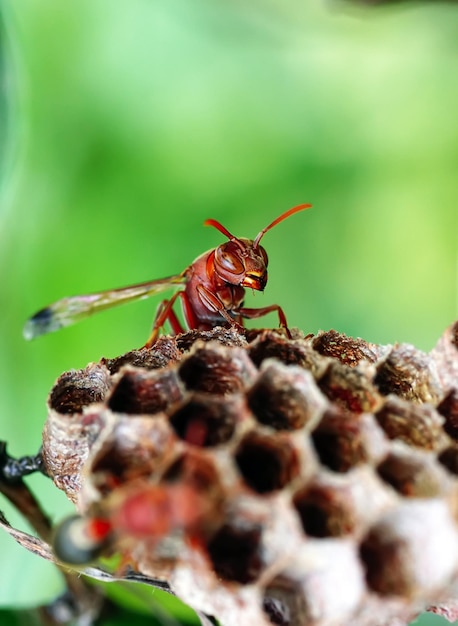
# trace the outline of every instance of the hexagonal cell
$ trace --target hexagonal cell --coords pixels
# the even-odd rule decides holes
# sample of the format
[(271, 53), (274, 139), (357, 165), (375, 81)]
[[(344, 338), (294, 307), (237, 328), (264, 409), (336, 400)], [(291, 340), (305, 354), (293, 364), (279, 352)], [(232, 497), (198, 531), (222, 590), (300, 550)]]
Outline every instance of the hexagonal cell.
[(339, 485), (324, 481), (315, 481), (296, 492), (293, 499), (293, 503), (299, 514), (304, 530), (307, 535), (315, 537), (341, 537), (352, 533), (355, 529), (358, 521), (353, 499), (352, 486), (344, 484)]
[(153, 414), (168, 410), (183, 399), (184, 392), (182, 391), (176, 371), (172, 369), (160, 370), (149, 370), (129, 367), (124, 369), (122, 374), (111, 393), (107, 403), (110, 409), (115, 413), (140, 414)]
[(441, 464), (453, 475), (458, 475), (458, 445), (455, 444), (447, 447), (439, 454), (438, 459)]
[(286, 499), (279, 496), (264, 497), (246, 494), (238, 494), (226, 501), (224, 519), (223, 523), (207, 544), (207, 551), (215, 573), (224, 580), (247, 584), (255, 582), (266, 571), (271, 571), (272, 567), (293, 555), (303, 540), (296, 514)]
[(386, 400), (383, 405), (374, 415), (386, 434), (391, 439), (399, 439), (413, 446), (430, 450), (440, 449), (446, 442), (443, 427), (444, 420), (433, 407), (427, 404), (423, 405), (415, 404), (397, 396), (391, 395)]
[(265, 590), (263, 605), (266, 613), (274, 624), (290, 626), (316, 624), (352, 624), (350, 616), (363, 599), (365, 592), (364, 576), (355, 547), (351, 542), (337, 539), (319, 540), (310, 540), (298, 547), (288, 565), (270, 581)]
[(378, 467), (378, 472), (381, 478), (398, 492), (406, 497), (434, 497), (442, 494), (447, 484), (445, 475), (438, 464), (434, 455), (426, 452), (400, 447), (391, 451)]
[(84, 407), (97, 402), (102, 402), (105, 398), (110, 388), (111, 384), (110, 374), (106, 367), (98, 365), (92, 364), (81, 370), (72, 370), (61, 375), (56, 382), (50, 393), (48, 403), (50, 409), (62, 414), (70, 414), (81, 413)]
[(175, 444), (175, 436), (165, 415), (156, 415), (155, 417), (141, 416), (119, 417), (109, 433), (105, 433), (105, 437), (94, 456), (89, 458), (86, 464), (86, 470), (99, 491), (106, 493), (123, 483), (133, 480), (139, 477), (147, 477), (160, 473), (163, 463), (167, 461)]
[(444, 585), (455, 570), (458, 557), (458, 534), (452, 514), (446, 502), (437, 499), (405, 500), (374, 524), (361, 545), (360, 553), (366, 569), (367, 582), (372, 590), (383, 595), (405, 596), (409, 597), (430, 594)]
[(454, 321), (443, 333), (434, 347), (429, 354), (432, 361), (432, 366), (437, 369), (443, 392), (446, 393), (451, 389), (457, 389), (458, 373), (458, 321)]
[(320, 375), (326, 366), (321, 356), (314, 351), (311, 345), (301, 341), (292, 341), (274, 331), (263, 331), (248, 347), (248, 353), (253, 362), (259, 367), (264, 360), (274, 358), (287, 365), (297, 365), (309, 370), (315, 375)]
[(218, 576), (225, 580), (246, 584), (254, 582), (262, 571), (261, 547), (262, 527), (259, 523), (252, 523), (243, 520), (224, 524), (211, 540), (207, 547), (215, 571)]
[(84, 483), (83, 470), (93, 448), (97, 447), (101, 437), (111, 429), (114, 420), (113, 415), (99, 403), (88, 408), (83, 415), (70, 413), (61, 414), (51, 410), (44, 426), (42, 438), (43, 442), (42, 451), (42, 456), (47, 475), (52, 479), (58, 488), (64, 490), (68, 498), (75, 502), (79, 497), (81, 487)]
[(198, 347), (186, 358), (181, 362), (178, 373), (188, 389), (196, 391), (218, 394), (233, 393), (243, 391), (256, 376), (257, 370), (244, 349), (236, 347), (229, 349), (215, 342)]
[(191, 485), (196, 491), (204, 493), (211, 497), (213, 493), (221, 489), (220, 479), (218, 471), (212, 459), (198, 448), (188, 448), (167, 468), (162, 477), (162, 481), (176, 483), (176, 482), (185, 483)]
[(458, 389), (452, 389), (443, 399), (437, 407), (439, 414), (445, 418), (444, 429), (451, 438), (458, 440)]
[(313, 348), (322, 355), (337, 359), (342, 363), (351, 367), (355, 367), (360, 361), (367, 361), (373, 363), (377, 362), (389, 349), (389, 347), (380, 346), (368, 342), (360, 338), (349, 337), (334, 330), (320, 332), (312, 341)]
[(170, 422), (179, 438), (190, 444), (201, 447), (208, 447), (220, 445), (228, 442), (232, 437), (238, 422), (248, 416), (247, 408), (241, 398), (235, 396), (231, 397), (221, 397), (208, 394), (193, 394), (177, 409), (170, 415)]
[(396, 504), (398, 497), (389, 490), (377, 476), (369, 465), (363, 465), (345, 474), (338, 474), (322, 470), (310, 480), (304, 482), (302, 486), (296, 490), (293, 496), (293, 504), (300, 518), (304, 532), (310, 537), (339, 537), (358, 538), (384, 511)]
[(394, 347), (385, 359), (379, 364), (374, 381), (382, 395), (394, 394), (412, 402), (427, 402), (436, 404), (441, 394), (441, 387), (436, 372), (429, 355), (408, 344), (401, 344)]
[(350, 367), (334, 360), (329, 366), (325, 373), (318, 382), (318, 386), (327, 398), (345, 409), (354, 413), (371, 412), (377, 408), (381, 403), (380, 395), (372, 383), (371, 378), (372, 373), (367, 364)]
[(115, 374), (126, 365), (149, 370), (163, 368), (180, 360), (181, 356), (181, 352), (177, 347), (175, 337), (161, 336), (152, 348), (142, 347), (143, 348), (133, 350), (112, 359), (102, 358), (100, 363), (107, 367), (111, 374)]
[(369, 463), (377, 464), (385, 455), (388, 448), (388, 444), (382, 430), (378, 425), (372, 415), (366, 414), (357, 415), (344, 410), (334, 405), (327, 409), (322, 419), (312, 434), (313, 443), (320, 459), (324, 465), (337, 472), (346, 472), (360, 464)]
[(297, 452), (287, 436), (274, 436), (266, 435), (253, 431), (244, 436), (235, 453), (235, 460), (244, 481), (250, 488), (260, 494), (267, 493), (283, 488), (299, 474), (300, 466)]
[(262, 363), (260, 375), (248, 393), (248, 404), (258, 421), (277, 430), (295, 430), (307, 425), (310, 429), (317, 423), (327, 402), (319, 390), (310, 372), (298, 366), (287, 366), (277, 361), (268, 359)]
[(246, 347), (247, 343), (245, 335), (245, 331), (240, 332), (239, 328), (233, 327), (224, 327), (218, 326), (208, 330), (191, 330), (179, 335), (175, 337), (176, 344), (179, 350), (183, 352), (189, 352), (198, 341), (202, 344), (209, 342), (218, 343), (227, 347)]

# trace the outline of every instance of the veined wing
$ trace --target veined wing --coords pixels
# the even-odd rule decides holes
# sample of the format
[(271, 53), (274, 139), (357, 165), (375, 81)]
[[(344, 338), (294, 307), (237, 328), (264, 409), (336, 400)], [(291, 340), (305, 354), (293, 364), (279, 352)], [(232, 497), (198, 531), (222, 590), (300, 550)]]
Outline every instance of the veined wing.
[(25, 338), (29, 340), (48, 333), (56, 331), (64, 327), (75, 323), (95, 313), (123, 303), (146, 298), (172, 287), (186, 282), (185, 273), (162, 279), (150, 281), (122, 288), (91, 294), (64, 298), (39, 311), (26, 322), (23, 332)]

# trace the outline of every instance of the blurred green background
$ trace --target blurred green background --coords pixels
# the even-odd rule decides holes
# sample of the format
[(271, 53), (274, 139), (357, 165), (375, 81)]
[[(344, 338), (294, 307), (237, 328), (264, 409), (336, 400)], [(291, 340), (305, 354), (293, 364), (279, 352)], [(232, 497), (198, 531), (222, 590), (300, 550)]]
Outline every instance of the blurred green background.
[[(129, 284), (181, 272), (200, 253), (222, 242), (221, 234), (202, 226), (203, 219), (215, 217), (236, 235), (250, 237), (295, 203), (313, 202), (313, 210), (292, 217), (267, 234), (264, 240), (271, 262), (267, 292), (247, 297), (248, 307), (280, 302), (291, 324), (309, 332), (332, 328), (382, 344), (406, 340), (427, 351), (457, 315), (458, 11), (455, 7), (437, 3), (409, 8), (357, 9), (343, 2), (290, 0), (274, 1), (154, 0), (56, 2), (49, 0), (3, 0), (1, 4), (0, 201), (0, 435), (14, 455), (33, 453), (38, 448), (48, 390), (61, 372), (144, 344), (159, 298), (116, 309), (29, 344), (22, 339), (22, 323), (36, 310), (60, 297)], [(1, 536), (0, 605), (27, 607), (53, 598), (61, 584), (53, 569)], [(41, 477), (29, 480), (57, 519), (71, 506)], [(23, 523), (5, 506), (12, 521)], [(273, 314), (264, 323), (278, 324)]]

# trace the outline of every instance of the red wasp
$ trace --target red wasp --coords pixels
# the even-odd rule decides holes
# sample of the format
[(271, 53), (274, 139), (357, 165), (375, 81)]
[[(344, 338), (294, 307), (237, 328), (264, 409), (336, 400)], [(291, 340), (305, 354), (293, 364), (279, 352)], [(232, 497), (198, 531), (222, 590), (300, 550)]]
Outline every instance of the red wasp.
[(24, 330), (25, 339), (31, 339), (74, 323), (98, 311), (129, 301), (145, 298), (177, 285), (184, 285), (168, 300), (162, 301), (157, 310), (152, 332), (146, 344), (147, 348), (155, 343), (164, 324), (168, 321), (175, 335), (185, 331), (173, 308), (177, 298), (181, 298), (186, 325), (190, 329), (209, 330), (218, 325), (243, 327), (243, 319), (254, 319), (276, 310), (280, 325), (289, 334), (285, 315), (281, 307), (275, 304), (258, 308), (245, 308), (243, 304), (246, 287), (263, 292), (267, 282), (268, 255), (259, 242), (266, 232), (288, 217), (311, 206), (310, 204), (301, 204), (288, 210), (259, 232), (255, 239), (237, 238), (216, 220), (208, 219), (203, 224), (215, 227), (230, 240), (199, 256), (180, 274), (127, 287), (86, 295), (64, 298), (38, 312), (27, 321)]

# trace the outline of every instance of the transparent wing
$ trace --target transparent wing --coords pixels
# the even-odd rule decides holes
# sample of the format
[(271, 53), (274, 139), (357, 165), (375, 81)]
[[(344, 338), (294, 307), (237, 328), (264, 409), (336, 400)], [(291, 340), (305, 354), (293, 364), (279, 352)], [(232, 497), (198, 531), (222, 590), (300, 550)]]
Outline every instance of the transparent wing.
[(99, 293), (64, 298), (39, 311), (26, 322), (23, 332), (25, 338), (29, 340), (48, 333), (56, 331), (64, 327), (75, 323), (95, 313), (123, 303), (146, 298), (172, 287), (186, 282), (185, 273), (178, 275), (117, 289), (104, 291)]

